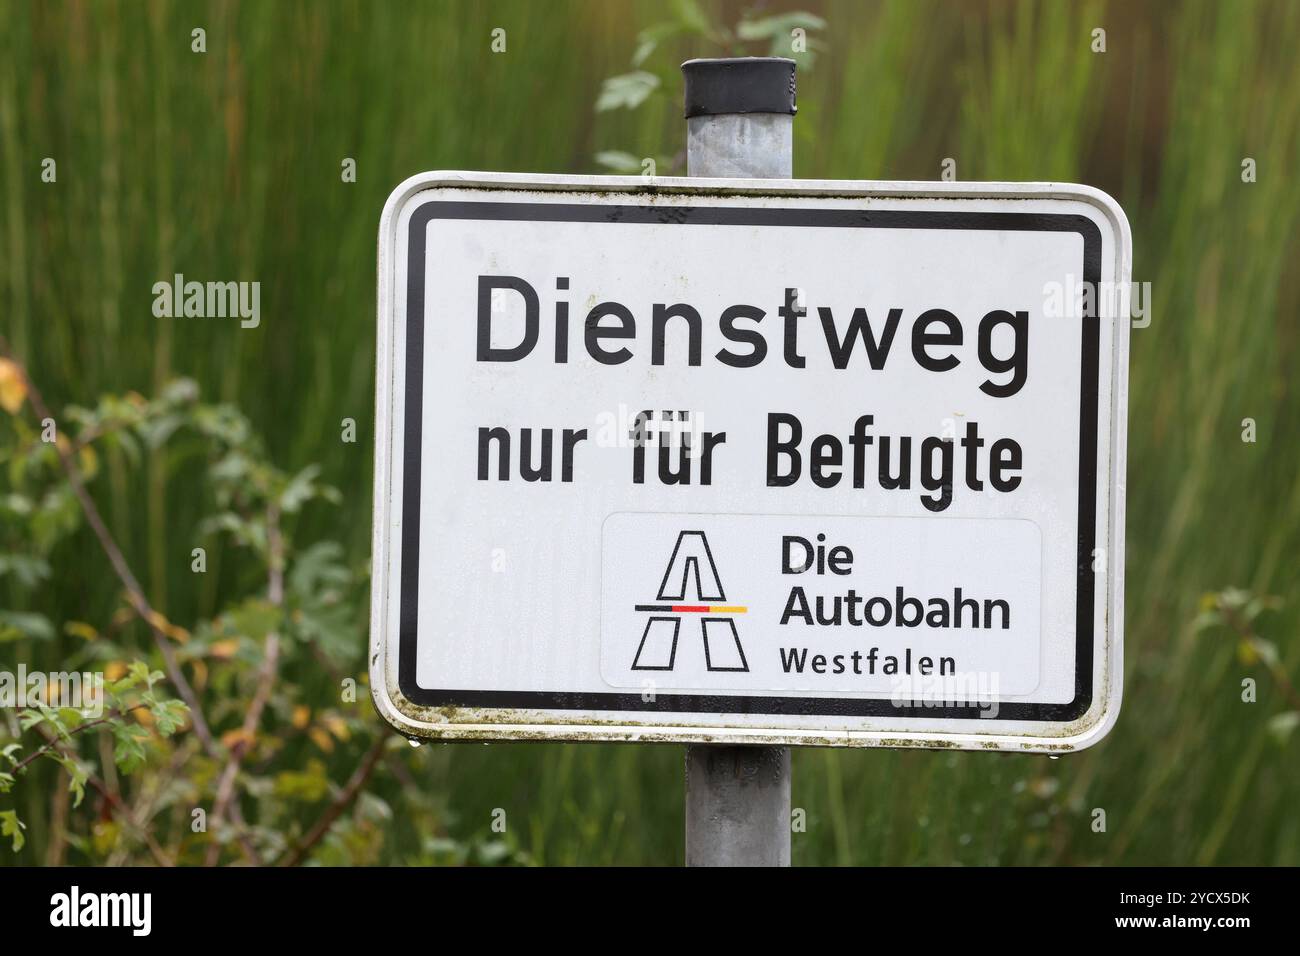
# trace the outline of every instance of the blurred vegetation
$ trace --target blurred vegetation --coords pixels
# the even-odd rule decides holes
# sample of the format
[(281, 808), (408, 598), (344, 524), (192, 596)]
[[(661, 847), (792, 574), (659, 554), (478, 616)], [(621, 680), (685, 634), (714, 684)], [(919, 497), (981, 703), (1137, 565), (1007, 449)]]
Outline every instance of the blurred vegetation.
[[(1125, 704), (1117, 728), (1097, 748), (1069, 757), (882, 751), (795, 751), (793, 803), (809, 815), (793, 846), (795, 863), (1300, 864), (1300, 736), (1294, 730), (1300, 536), (1298, 355), (1300, 260), (1300, 4), (1249, 0), (1158, 2), (672, 2), (36, 2), (0, 0), (0, 332), (73, 440), (93, 498), (158, 619), (140, 614), (77, 508), (56, 457), (34, 445), (31, 403), (0, 387), (3, 514), (0, 667), (163, 669), (162, 645), (177, 654), (217, 743), (206, 751), (191, 724), (166, 739), (145, 724), (144, 762), (117, 775), (110, 730), (77, 733), (68, 748), (107, 785), (70, 807), (70, 769), (53, 759), (30, 762), (0, 801), (3, 862), (151, 862), (150, 838), (181, 862), (274, 860), (331, 863), (680, 863), (682, 749), (668, 746), (408, 746), (386, 734), (364, 698), (365, 588), (370, 539), (375, 229), (384, 198), (405, 176), (439, 168), (599, 173), (598, 153), (674, 158), (685, 137), (672, 77), (676, 62), (736, 43), (764, 53), (780, 36), (740, 37), (740, 24), (808, 13), (817, 64), (800, 82), (794, 171), (802, 178), (936, 179), (950, 157), (960, 179), (1065, 180), (1094, 184), (1120, 199), (1134, 228), (1134, 279), (1151, 282), (1150, 326), (1133, 330), (1130, 383)], [(262, 324), (153, 317), (152, 284), (174, 275), (261, 281)], [(188, 807), (212, 805), (233, 752), (238, 823), (193, 833)], [(661, 79), (636, 108), (595, 109), (608, 80), (641, 69)], [(283, 632), (274, 690), (251, 740), (240, 733), (265, 669), (268, 634)], [(286, 605), (268, 613), (268, 514), (283, 527)], [(340, 703), (341, 674), (357, 679), (359, 704)], [(191, 572), (192, 548), (206, 548), (206, 573)], [(41, 182), (43, 158), (57, 160), (57, 182)], [(206, 53), (191, 52), (191, 30), (206, 30)], [(242, 448), (244, 473), (217, 467)], [(356, 159), (356, 183), (341, 182), (341, 162)], [(1107, 832), (1093, 832), (1093, 808), (1106, 809)], [(345, 418), (356, 420), (357, 441), (339, 439)], [(505, 29), (506, 51), (491, 52), (495, 28)], [(180, 689), (164, 675), (157, 688), (168, 700)], [(282, 508), (291, 482), (311, 487)]]

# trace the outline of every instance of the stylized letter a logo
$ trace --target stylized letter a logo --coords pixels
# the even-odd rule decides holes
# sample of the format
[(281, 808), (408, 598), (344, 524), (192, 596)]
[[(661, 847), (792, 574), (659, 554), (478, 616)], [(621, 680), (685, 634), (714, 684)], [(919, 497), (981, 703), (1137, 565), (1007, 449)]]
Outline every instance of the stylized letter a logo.
[(699, 529), (680, 532), (659, 588), (657, 600), (670, 603), (636, 605), (635, 610), (653, 613), (647, 622), (632, 666), (633, 670), (673, 671), (683, 615), (704, 615), (699, 618), (706, 668), (711, 671), (749, 671), (732, 615), (746, 613), (747, 607), (723, 604), (726, 597), (705, 533)]

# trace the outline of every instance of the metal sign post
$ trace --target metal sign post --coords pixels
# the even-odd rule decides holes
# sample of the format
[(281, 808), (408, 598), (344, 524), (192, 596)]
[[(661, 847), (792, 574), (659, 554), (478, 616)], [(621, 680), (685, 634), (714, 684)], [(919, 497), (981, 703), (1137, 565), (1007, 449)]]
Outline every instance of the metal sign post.
[[(780, 58), (695, 59), (684, 63), (688, 177), (792, 178), (792, 130), (795, 105), (796, 63), (792, 60)], [(788, 866), (790, 862), (791, 757), (789, 747), (696, 744), (687, 746), (685, 766), (686, 801), (685, 806), (686, 858), (687, 866)]]

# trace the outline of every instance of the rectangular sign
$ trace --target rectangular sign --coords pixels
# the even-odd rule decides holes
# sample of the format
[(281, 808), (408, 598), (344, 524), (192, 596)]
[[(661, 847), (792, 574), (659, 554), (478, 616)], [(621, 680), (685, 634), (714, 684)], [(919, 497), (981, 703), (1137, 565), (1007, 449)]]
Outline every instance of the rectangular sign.
[(381, 223), (371, 683), (378, 710), (403, 734), (451, 739), (653, 740), (1071, 750), (1096, 742), (1116, 720), (1121, 691), (1124, 456), (1130, 251), (1127, 221), (1112, 199), (1086, 186), (1047, 184), (750, 181), (430, 173), (406, 182), (391, 195)]

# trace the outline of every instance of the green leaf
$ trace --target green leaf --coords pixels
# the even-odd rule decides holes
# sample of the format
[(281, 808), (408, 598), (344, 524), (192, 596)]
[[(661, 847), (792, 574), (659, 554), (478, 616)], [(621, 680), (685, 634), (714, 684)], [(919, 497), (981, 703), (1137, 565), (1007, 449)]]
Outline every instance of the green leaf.
[(173, 414), (166, 414), (157, 417), (141, 421), (136, 427), (136, 431), (149, 449), (155, 450), (161, 447), (184, 422), (183, 418), (179, 415)]
[(1257, 596), (1251, 598), (1246, 604), (1243, 614), (1248, 623), (1254, 624), (1257, 618), (1265, 611), (1277, 609), (1282, 604), (1278, 598), (1270, 596)]
[(313, 758), (308, 760), (303, 771), (285, 770), (275, 776), (274, 791), (276, 795), (289, 800), (312, 803), (321, 800), (328, 794), (330, 781), (324, 764), (317, 759)]
[(158, 681), (163, 679), (163, 673), (159, 671), (152, 671), (144, 661), (136, 660), (129, 665), (128, 673), (132, 677), (135, 684), (143, 682), (150, 688)]
[(1280, 660), (1280, 656), (1275, 643), (1262, 638), (1251, 636), (1248, 640), (1249, 645), (1258, 657), (1270, 668), (1278, 667)]
[(641, 172), (642, 159), (624, 151), (609, 150), (598, 152), (594, 158), (598, 164), (616, 173), (635, 175)]
[(127, 675), (115, 681), (110, 681), (106, 683), (106, 690), (110, 696), (116, 697), (135, 687), (139, 682), (139, 677), (129, 673)]
[(1288, 711), (1273, 716), (1266, 724), (1266, 729), (1276, 740), (1280, 745), (1285, 745), (1292, 734), (1300, 724), (1300, 711)]
[(112, 725), (115, 742), (114, 753), (114, 762), (123, 773), (131, 773), (144, 764), (146, 756), (142, 741), (148, 737), (148, 731), (135, 724), (122, 722)]
[(22, 711), (19, 716), (20, 727), (24, 730), (28, 730), (42, 723), (48, 723), (62, 734), (62, 729), (55, 711), (44, 704), (39, 702)]
[(261, 520), (247, 520), (235, 512), (225, 511), (205, 519), (200, 526), (200, 533), (206, 535), (225, 531), (240, 544), (251, 547), (261, 554), (266, 552), (266, 533), (265, 522)]
[[(821, 30), (826, 27), (826, 21), (811, 13), (800, 11), (743, 21), (737, 26), (737, 34), (740, 39), (749, 42), (768, 40), (767, 55), (795, 58), (801, 71), (812, 69), (815, 57), (814, 51), (822, 45), (807, 37), (807, 32)], [(796, 28), (805, 32), (803, 49), (795, 51), (793, 32)]]
[(226, 616), (230, 626), (237, 635), (247, 637), (260, 644), (270, 632), (280, 629), (283, 618), (283, 610), (263, 598), (252, 598), (232, 609)]
[(12, 843), (12, 849), (15, 853), (21, 850), (25, 842), (25, 838), (22, 831), (26, 827), (18, 818), (15, 810), (0, 811), (0, 837), (11, 837)]
[(651, 26), (641, 31), (637, 37), (637, 46), (632, 58), (633, 67), (639, 67), (651, 56), (661, 43), (682, 31), (682, 26), (678, 23), (666, 22)]
[(602, 85), (602, 89), (596, 104), (596, 111), (602, 112), (620, 108), (635, 109), (659, 87), (660, 81), (656, 75), (645, 71), (637, 71), (607, 78)]
[(302, 550), (294, 562), (288, 576), (288, 585), (290, 592), (305, 598), (331, 587), (345, 586), (351, 580), (351, 574), (343, 563), (344, 549), (337, 541), (320, 541)]
[(280, 510), (286, 514), (296, 513), (307, 502), (318, 497), (337, 501), (339, 496), (336, 489), (317, 484), (315, 480), (321, 468), (317, 465), (313, 464), (306, 467), (291, 479), (279, 498)]
[(88, 779), (89, 771), (82, 763), (72, 757), (61, 757), (56, 759), (69, 775), (68, 791), (74, 795), (74, 808), (80, 805), (85, 795), (85, 785)]
[(806, 30), (824, 30), (827, 24), (825, 20), (814, 14), (804, 11), (793, 12), (765, 17), (755, 20), (745, 20), (737, 25), (737, 37), (744, 41), (770, 40), (788, 39), (792, 30), (798, 28)]
[(1230, 587), (1220, 592), (1220, 599), (1223, 604), (1228, 607), (1237, 609), (1244, 608), (1251, 599), (1251, 592), (1242, 588)]
[(236, 409), (227, 405), (214, 406), (198, 405), (192, 411), (193, 424), (202, 434), (222, 442), (233, 449), (250, 443), (252, 431), (247, 419)]
[(26, 517), (32, 513), (34, 505), (31, 499), (18, 493), (10, 493), (0, 497), (0, 512), (7, 513), (15, 517)]
[(1222, 613), (1216, 608), (1203, 610), (1193, 619), (1193, 627), (1198, 632), (1212, 629), (1224, 624), (1224, 619)]
[(0, 644), (25, 639), (31, 639), (44, 641), (54, 639), (55, 630), (51, 622), (43, 615), (35, 613), (0, 610)]
[[(48, 553), (56, 543), (80, 527), (82, 517), (79, 503), (69, 483), (62, 483), (47, 491), (41, 498), (35, 512), (31, 517), (28, 525), (38, 553)], [(53, 448), (52, 444), (45, 447)]]
[(185, 378), (178, 378), (169, 382), (163, 387), (158, 396), (158, 401), (171, 405), (190, 404), (198, 400), (199, 392), (199, 386), (193, 379)]
[(150, 700), (149, 709), (155, 720), (156, 728), (159, 734), (165, 737), (171, 735), (184, 725), (189, 709), (185, 703), (179, 700), (171, 699), (158, 701)]
[(716, 36), (718, 32), (713, 25), (704, 11), (696, 0), (673, 0), (672, 7), (677, 20), (681, 27), (689, 32), (708, 37)]
[(44, 560), (35, 556), (13, 553), (0, 553), (0, 576), (11, 575), (16, 579), (19, 586), (25, 589), (31, 588), (50, 576), (50, 565)]
[(315, 641), (327, 657), (341, 664), (353, 659), (357, 650), (361, 622), (356, 604), (351, 597), (353, 574), (343, 563), (344, 551), (337, 542), (324, 541), (305, 549), (294, 562), (287, 577), (287, 596), (291, 612), (288, 619), (291, 632), (296, 639)]
[(119, 449), (132, 467), (139, 466), (142, 456), (140, 443), (131, 433), (119, 431), (106, 434), (101, 441), (107, 450)]
[(242, 482), (250, 476), (254, 468), (254, 464), (247, 456), (240, 452), (231, 452), (214, 463), (209, 470), (209, 477), (215, 482), (227, 484), (234, 484)]

